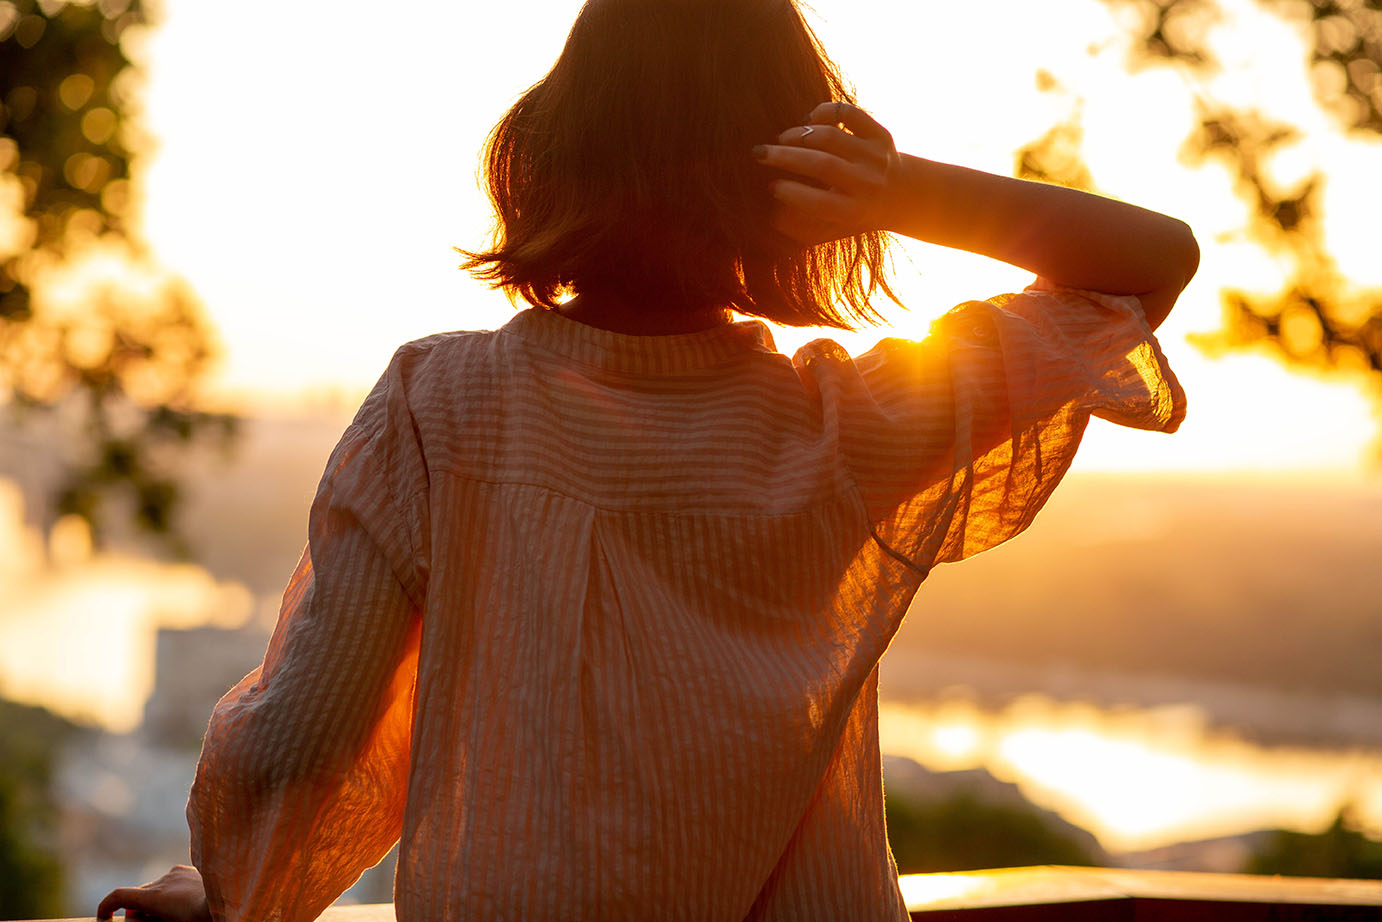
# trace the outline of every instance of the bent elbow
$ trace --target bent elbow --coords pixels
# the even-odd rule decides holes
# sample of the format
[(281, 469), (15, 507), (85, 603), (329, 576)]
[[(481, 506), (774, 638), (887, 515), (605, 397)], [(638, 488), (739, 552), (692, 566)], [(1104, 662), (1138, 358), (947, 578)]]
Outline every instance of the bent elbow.
[(1165, 279), (1164, 283), (1156, 289), (1139, 296), (1149, 328), (1155, 331), (1167, 317), (1181, 294), (1196, 274), (1200, 260), (1200, 250), (1193, 232), (1186, 223), (1173, 218), (1175, 228), (1164, 247), (1161, 264)]
[(1178, 221), (1178, 238), (1176, 267), (1179, 275), (1179, 290), (1183, 290), (1194, 277), (1199, 267), (1201, 254), (1199, 246), (1192, 229), (1184, 221)]

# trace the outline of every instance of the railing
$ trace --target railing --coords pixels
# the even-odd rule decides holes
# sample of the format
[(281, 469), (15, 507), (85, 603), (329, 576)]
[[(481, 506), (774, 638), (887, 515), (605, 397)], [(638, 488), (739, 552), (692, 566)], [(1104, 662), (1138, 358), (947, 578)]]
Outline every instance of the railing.
[(1382, 918), (1382, 881), (1271, 877), (1246, 875), (1049, 866), (944, 874), (904, 875), (900, 881), (912, 918), (921, 922), (1096, 922), (1298, 922), (1379, 922)]
[[(941, 874), (902, 875), (900, 882), (912, 919), (921, 922), (1185, 922), (1377, 922), (1382, 919), (1382, 881), (1272, 877), (1243, 875), (1048, 866)], [(325, 922), (394, 922), (392, 904), (372, 905), (332, 907), (320, 918)], [(90, 922), (89, 918), (63, 922)]]

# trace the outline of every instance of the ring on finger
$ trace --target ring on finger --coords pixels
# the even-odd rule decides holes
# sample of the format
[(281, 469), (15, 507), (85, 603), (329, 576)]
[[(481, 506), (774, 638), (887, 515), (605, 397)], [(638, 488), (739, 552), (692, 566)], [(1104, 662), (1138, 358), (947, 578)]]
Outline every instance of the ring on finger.
[(803, 126), (801, 137), (804, 138), (812, 134), (815, 130), (813, 126)]

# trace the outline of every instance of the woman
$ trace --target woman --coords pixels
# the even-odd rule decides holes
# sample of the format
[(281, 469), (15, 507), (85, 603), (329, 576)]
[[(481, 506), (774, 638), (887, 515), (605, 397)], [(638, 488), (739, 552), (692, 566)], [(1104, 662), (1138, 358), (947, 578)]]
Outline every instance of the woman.
[[(114, 891), (100, 906), (171, 919), (312, 919), (401, 838), (395, 902), (400, 919), (904, 919), (885, 833), (877, 736), (876, 665), (930, 567), (995, 545), (1026, 528), (1068, 466), (1089, 416), (1171, 432), (1183, 417), (1184, 399), (1152, 335), (1197, 267), (1197, 246), (1183, 223), (1130, 205), (899, 155), (887, 131), (855, 105), (791, 0), (590, 0), (552, 71), (520, 99), (491, 136), (486, 173), (500, 219), (493, 248), (469, 255), (469, 268), (531, 304), (500, 331), (438, 335), (401, 348), (331, 458), (312, 509), (308, 549), (291, 581), (265, 662), (217, 704), (188, 806), (193, 861), (150, 885)], [(825, 339), (782, 357), (759, 322), (733, 322), (731, 311), (791, 324), (848, 327), (872, 317), (867, 299), (881, 288), (885, 231), (977, 252), (1033, 270), (1039, 278), (1025, 293), (957, 307), (922, 344), (890, 339), (856, 360)]]

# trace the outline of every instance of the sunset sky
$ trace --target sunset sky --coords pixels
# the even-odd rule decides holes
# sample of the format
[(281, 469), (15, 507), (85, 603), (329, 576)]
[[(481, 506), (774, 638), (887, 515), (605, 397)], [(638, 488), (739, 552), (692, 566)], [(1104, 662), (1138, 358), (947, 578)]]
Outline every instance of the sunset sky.
[[(474, 180), (477, 154), (490, 127), (520, 92), (543, 75), (557, 54), (579, 4), (576, 0), (518, 0), (501, 6), (432, 0), (399, 6), (308, 2), (275, 5), (272, 16), (229, 16), (223, 6), (167, 0), (161, 24), (130, 45), (145, 67), (144, 124), (157, 146), (141, 163), (143, 229), (162, 262), (194, 283), (217, 327), (225, 356), (213, 389), (218, 398), (261, 409), (332, 400), (353, 407), (401, 342), (440, 330), (498, 326), (513, 312), (505, 300), (460, 272), (452, 246), (480, 245), (489, 229), (489, 208)], [(1270, 294), (1282, 285), (1287, 265), (1244, 236), (1248, 212), (1222, 165), (1186, 166), (1179, 151), (1195, 120), (1195, 86), (1169, 67), (1129, 72), (1123, 14), (1096, 0), (1052, 0), (1042, 3), (900, 3), (893, 0), (817, 0), (812, 18), (827, 47), (857, 86), (861, 102), (891, 129), (905, 152), (1011, 174), (1016, 150), (1078, 111), (1084, 128), (1083, 154), (1102, 192), (1186, 219), (1203, 249), (1202, 268), (1160, 338), (1190, 397), (1190, 417), (1174, 439), (1093, 426), (1081, 463), (1087, 468), (1154, 470), (1358, 470), (1378, 427), (1373, 407), (1355, 381), (1317, 380), (1288, 372), (1265, 354), (1209, 359), (1185, 339), (1219, 327), (1219, 290), (1226, 286)], [(1224, 68), (1211, 85), (1216, 96), (1302, 126), (1305, 136), (1269, 163), (1270, 174), (1286, 184), (1325, 163), (1327, 240), (1343, 271), (1360, 284), (1382, 285), (1382, 261), (1375, 258), (1380, 146), (1345, 138), (1310, 96), (1302, 34), (1247, 0), (1224, 0), (1210, 40)], [(911, 313), (892, 312), (896, 335), (920, 337), (933, 316), (957, 302), (1019, 288), (1031, 279), (1023, 272), (976, 257), (916, 243), (899, 255), (896, 282)], [(778, 346), (788, 352), (818, 333), (782, 330)], [(851, 352), (863, 351), (883, 333), (867, 332), (842, 339)]]

